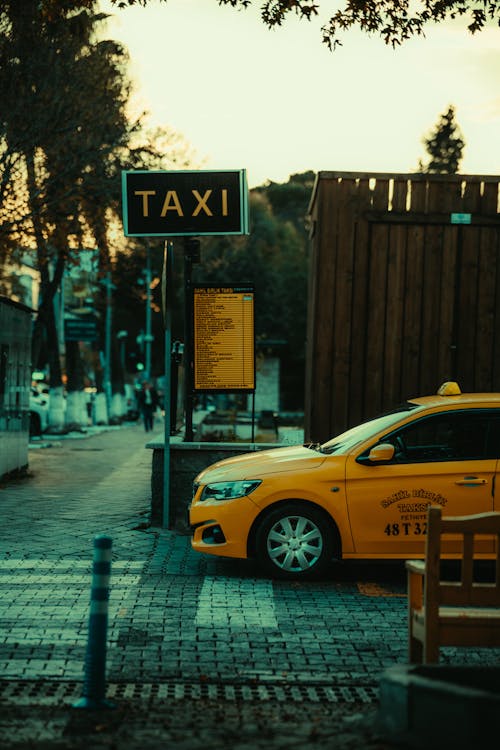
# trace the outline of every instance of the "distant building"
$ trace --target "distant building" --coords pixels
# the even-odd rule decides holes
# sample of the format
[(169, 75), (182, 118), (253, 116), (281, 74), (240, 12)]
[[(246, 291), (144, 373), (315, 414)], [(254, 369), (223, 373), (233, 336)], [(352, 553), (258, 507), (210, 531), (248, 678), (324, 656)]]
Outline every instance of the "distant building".
[(0, 477), (14, 473), (21, 473), (27, 469), (28, 463), (29, 428), (29, 399), (31, 380), (31, 308), (5, 297), (0, 297)]
[(36, 259), (33, 252), (27, 251), (19, 253), (18, 257), (5, 264), (3, 270), (3, 289), (6, 296), (10, 299), (25, 305), (34, 310), (38, 309), (40, 285), (40, 274), (36, 267)]

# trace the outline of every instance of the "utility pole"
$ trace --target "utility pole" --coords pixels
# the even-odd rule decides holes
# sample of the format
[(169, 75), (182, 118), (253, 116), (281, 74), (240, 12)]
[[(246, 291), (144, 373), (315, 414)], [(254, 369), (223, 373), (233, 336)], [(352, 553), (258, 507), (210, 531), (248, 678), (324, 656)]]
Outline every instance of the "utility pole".
[(149, 380), (151, 376), (151, 345), (154, 337), (151, 334), (151, 268), (150, 247), (148, 242), (146, 252), (146, 270), (145, 274), (146, 296), (146, 330), (144, 339), (145, 341), (145, 367), (146, 379)]
[(184, 237), (184, 278), (185, 326), (184, 344), (185, 362), (185, 431), (184, 442), (193, 442), (193, 437), (194, 381), (193, 364), (194, 353), (193, 348), (192, 289), (192, 265), (200, 261), (200, 240), (193, 237)]
[(123, 373), (125, 376), (126, 366), (126, 359), (125, 352), (126, 342), (128, 335), (128, 331), (124, 330), (120, 330), (117, 334), (117, 338), (120, 342), (120, 360)]
[(164, 405), (165, 409), (164, 426), (164, 452), (163, 475), (163, 510), (162, 514), (163, 522), (162, 526), (167, 529), (171, 528), (170, 523), (170, 443), (171, 421), (171, 391), (170, 387), (171, 373), (171, 344), (172, 310), (173, 245), (171, 241), (166, 240), (164, 247), (164, 262), (162, 287), (164, 322), (165, 329), (164, 336), (165, 356), (164, 360), (165, 376), (165, 384)]
[(112, 290), (113, 286), (111, 280), (111, 274), (108, 270), (105, 281), (106, 287), (106, 308), (105, 331), (105, 350), (104, 383), (104, 390), (106, 397), (107, 410), (109, 419), (111, 403), (111, 342), (112, 320)]

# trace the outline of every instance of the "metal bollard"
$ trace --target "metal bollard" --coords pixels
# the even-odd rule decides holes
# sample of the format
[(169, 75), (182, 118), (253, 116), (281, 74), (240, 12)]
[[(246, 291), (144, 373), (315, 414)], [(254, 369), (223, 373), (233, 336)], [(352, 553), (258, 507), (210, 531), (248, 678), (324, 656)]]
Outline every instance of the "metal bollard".
[(111, 555), (112, 539), (104, 535), (94, 537), (94, 554), (88, 637), (85, 661), (84, 680), (82, 698), (73, 704), (73, 708), (83, 708), (92, 710), (114, 708), (115, 704), (105, 699), (106, 685), (106, 658), (109, 588), (109, 584), (111, 569)]

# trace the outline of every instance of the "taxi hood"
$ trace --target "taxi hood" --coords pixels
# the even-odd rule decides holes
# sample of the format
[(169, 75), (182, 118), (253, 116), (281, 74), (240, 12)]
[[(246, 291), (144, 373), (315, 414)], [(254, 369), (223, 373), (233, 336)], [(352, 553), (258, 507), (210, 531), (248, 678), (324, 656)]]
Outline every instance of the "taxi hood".
[(259, 450), (225, 459), (211, 465), (198, 474), (195, 480), (196, 484), (203, 484), (221, 481), (231, 481), (260, 478), (266, 475), (291, 471), (313, 469), (319, 467), (324, 461), (326, 456), (316, 450), (300, 445), (266, 450)]

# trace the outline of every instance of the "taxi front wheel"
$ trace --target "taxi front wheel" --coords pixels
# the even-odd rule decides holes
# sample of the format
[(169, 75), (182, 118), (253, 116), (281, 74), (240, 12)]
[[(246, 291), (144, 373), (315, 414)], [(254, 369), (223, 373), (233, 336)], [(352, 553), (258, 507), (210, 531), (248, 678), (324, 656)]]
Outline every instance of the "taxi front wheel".
[(264, 518), (257, 532), (256, 547), (258, 561), (267, 573), (274, 577), (302, 579), (314, 576), (323, 571), (333, 557), (334, 551), (334, 535), (331, 525), (322, 512), (312, 507), (308, 508), (305, 504), (290, 502), (278, 507)]

